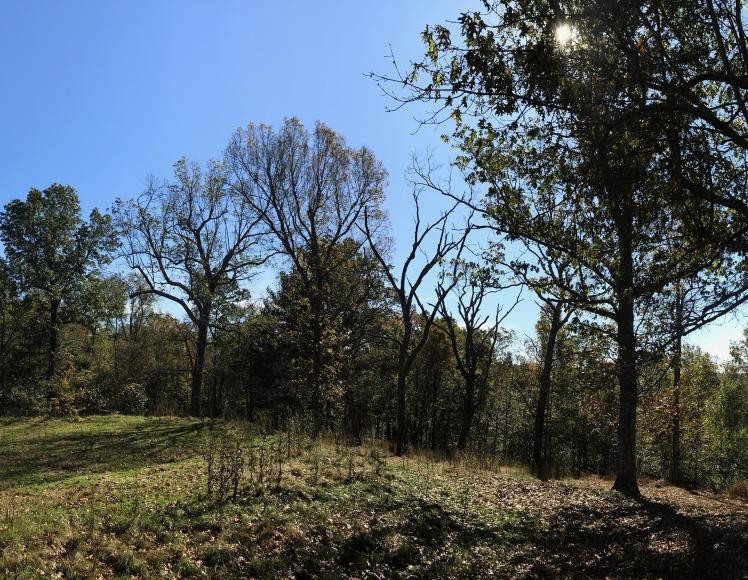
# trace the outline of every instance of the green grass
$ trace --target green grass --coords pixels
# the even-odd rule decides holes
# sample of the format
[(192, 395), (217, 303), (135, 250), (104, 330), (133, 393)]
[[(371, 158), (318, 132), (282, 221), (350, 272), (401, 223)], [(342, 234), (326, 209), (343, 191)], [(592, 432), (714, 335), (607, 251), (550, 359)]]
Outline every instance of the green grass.
[(229, 429), (249, 444), (259, 438), (242, 426), (178, 419), (112, 416), (69, 420), (2, 421), (0, 429), (0, 572), (16, 577), (61, 574), (68, 577), (93, 577), (101, 575), (234, 576), (272, 577), (304, 573), (320, 577), (388, 570), (392, 575), (414, 570), (435, 575), (467, 574), (486, 553), (496, 554), (516, 540), (531, 520), (515, 514), (485, 512), (466, 501), (465, 489), (446, 478), (437, 485), (425, 464), (373, 458), (368, 453), (303, 441), (301, 454), (284, 458), (283, 478), (267, 477), (263, 487), (244, 481), (237, 499), (227, 503), (206, 497), (206, 467), (200, 451), (202, 443), (213, 435), (222, 440)]
[(69, 483), (82, 476), (107, 472), (120, 473), (152, 465), (178, 461), (194, 455), (193, 448), (207, 424), (187, 419), (108, 416), (66, 420), (33, 419), (27, 420), (0, 420), (0, 432), (2, 439), (0, 446), (0, 490), (21, 486)]
[[(460, 578), (532, 576), (619, 577), (659, 577), (691, 572), (740, 570), (740, 542), (748, 542), (748, 527), (730, 519), (699, 527), (700, 519), (681, 512), (670, 513), (670, 504), (626, 500), (601, 489), (587, 489), (572, 483), (542, 484), (522, 476), (467, 470), (463, 464), (441, 462), (425, 456), (403, 460), (391, 457), (375, 445), (353, 449), (280, 435), (260, 436), (250, 426), (184, 419), (111, 416), (69, 420), (0, 420), (0, 575), (17, 578), (161, 577)], [(209, 440), (264, 446), (268, 461), (276, 462), (278, 441), (282, 452), (282, 475), (265, 473), (262, 485), (247, 464), (236, 499), (221, 501), (206, 494), (206, 463), (202, 450)], [(656, 548), (661, 540), (671, 547), (658, 556)], [(725, 531), (715, 538), (714, 529)]]

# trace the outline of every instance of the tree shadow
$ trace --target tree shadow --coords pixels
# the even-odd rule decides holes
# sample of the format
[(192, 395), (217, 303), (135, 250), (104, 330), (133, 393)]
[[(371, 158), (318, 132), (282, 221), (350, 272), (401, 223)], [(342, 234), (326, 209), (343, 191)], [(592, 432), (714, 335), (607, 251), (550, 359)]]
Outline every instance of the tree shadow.
[(643, 497), (638, 500), (623, 500), (601, 507), (586, 505), (566, 506), (559, 510), (549, 530), (544, 531), (533, 539), (533, 545), (539, 551), (526, 577), (623, 578), (748, 578), (748, 524), (740, 514), (697, 516), (680, 513), (669, 504), (661, 503)]
[(163, 424), (154, 420), (100, 431), (82, 430), (78, 432), (45, 434), (40, 428), (40, 434), (27, 436), (0, 446), (0, 490), (20, 485), (51, 483), (74, 477), (96, 473), (122, 471), (182, 459), (195, 453), (194, 446), (197, 442), (200, 432), (209, 424), (200, 422), (184, 424)]
[[(394, 525), (387, 524), (370, 528), (366, 532), (355, 534), (342, 542), (337, 552), (337, 563), (341, 570), (357, 571), (369, 567), (388, 577), (452, 577), (456, 574), (460, 577), (466, 577), (465, 562), (453, 559), (480, 546), (487, 546), (492, 549), (510, 545), (519, 537), (526, 537), (528, 533), (524, 524), (513, 521), (501, 526), (490, 526), (469, 515), (456, 513), (437, 503), (420, 498), (407, 498), (408, 502), (378, 505), (379, 512), (395, 511), (411, 515), (399, 518)], [(386, 539), (394, 536), (400, 539), (396, 548)], [(477, 577), (472, 572), (468, 577)]]

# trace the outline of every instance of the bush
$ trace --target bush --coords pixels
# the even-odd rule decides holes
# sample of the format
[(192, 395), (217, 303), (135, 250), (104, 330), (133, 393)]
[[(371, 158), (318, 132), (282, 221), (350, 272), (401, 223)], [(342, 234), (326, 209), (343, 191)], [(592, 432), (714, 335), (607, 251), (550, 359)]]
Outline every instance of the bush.
[(145, 388), (142, 384), (133, 382), (122, 386), (115, 396), (115, 403), (114, 407), (116, 411), (125, 414), (143, 414), (148, 400)]

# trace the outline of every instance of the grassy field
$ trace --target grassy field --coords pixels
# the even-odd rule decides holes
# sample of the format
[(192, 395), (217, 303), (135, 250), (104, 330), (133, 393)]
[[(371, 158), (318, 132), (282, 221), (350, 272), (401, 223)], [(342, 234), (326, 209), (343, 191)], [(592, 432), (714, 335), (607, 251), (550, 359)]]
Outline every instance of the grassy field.
[[(380, 447), (350, 448), (314, 443), (293, 434), (261, 436), (242, 426), (183, 419), (111, 416), (68, 420), (0, 420), (0, 575), (13, 578), (180, 577), (416, 578), (551, 577), (748, 577), (748, 506), (745, 502), (704, 492), (694, 493), (653, 483), (644, 485), (642, 501), (631, 501), (606, 490), (610, 483), (596, 479), (540, 483), (518, 473), (475, 471), (455, 462), (441, 462), (418, 456), (405, 460), (392, 458)], [(235, 499), (230, 484), (224, 496), (207, 494), (206, 449), (213, 449), (214, 463), (231, 442), (248, 447)]]

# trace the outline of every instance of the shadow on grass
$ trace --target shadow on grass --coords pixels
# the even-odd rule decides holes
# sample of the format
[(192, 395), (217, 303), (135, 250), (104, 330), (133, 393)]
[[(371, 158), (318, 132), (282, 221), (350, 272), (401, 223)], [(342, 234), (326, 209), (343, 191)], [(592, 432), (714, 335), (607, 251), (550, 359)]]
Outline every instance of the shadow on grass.
[[(420, 497), (401, 495), (382, 497), (376, 502), (366, 502), (363, 512), (375, 515), (373, 522), (349, 535), (316, 530), (314, 535), (317, 540), (291, 569), (313, 577), (324, 577), (328, 574), (338, 574), (342, 577), (365, 577), (367, 572), (375, 571), (378, 577), (437, 578), (482, 578), (493, 566), (474, 556), (482, 550), (493, 555), (527, 538), (536, 522), (518, 517), (489, 524), (469, 513), (461, 513), (454, 505), (444, 506)], [(275, 565), (276, 572), (284, 567)]]
[(560, 509), (550, 529), (535, 537), (533, 542), (537, 550), (528, 578), (558, 577), (591, 578), (748, 578), (748, 524), (740, 514), (728, 515), (711, 515), (707, 518), (681, 514), (670, 505), (642, 498), (637, 501), (623, 501), (616, 507), (573, 506)]
[[(496, 554), (530, 536), (527, 527), (537, 527), (537, 520), (505, 514), (489, 523), (474, 512), (465, 512), (450, 498), (445, 505), (419, 495), (417, 490), (410, 492), (382, 481), (372, 481), (359, 488), (346, 488), (347, 483), (335, 485), (337, 499), (329, 499), (286, 490), (279, 495), (274, 493), (263, 500), (242, 496), (237, 505), (244, 507), (267, 501), (267, 508), (261, 508), (262, 517), (247, 525), (223, 530), (227, 534), (223, 539), (231, 556), (211, 569), (210, 574), (216, 577), (381, 578), (483, 578), (488, 570), (495, 570)], [(195, 533), (208, 532), (211, 537), (221, 535), (222, 527), (209, 514), (210, 508), (201, 502), (194, 501), (179, 506), (189, 516), (191, 537), (196, 538)], [(486, 557), (474, 556), (480, 551)]]
[(101, 426), (96, 430), (85, 428), (85, 424), (78, 430), (76, 424), (71, 424), (68, 431), (51, 430), (47, 435), (42, 424), (37, 425), (38, 433), (29, 436), (25, 433), (12, 440), (0, 441), (0, 490), (19, 485), (57, 482), (72, 477), (95, 473), (122, 471), (181, 459), (194, 455), (199, 433), (209, 424), (198, 422), (184, 424), (162, 423), (157, 420), (145, 420), (139, 423), (130, 422), (123, 425)]

